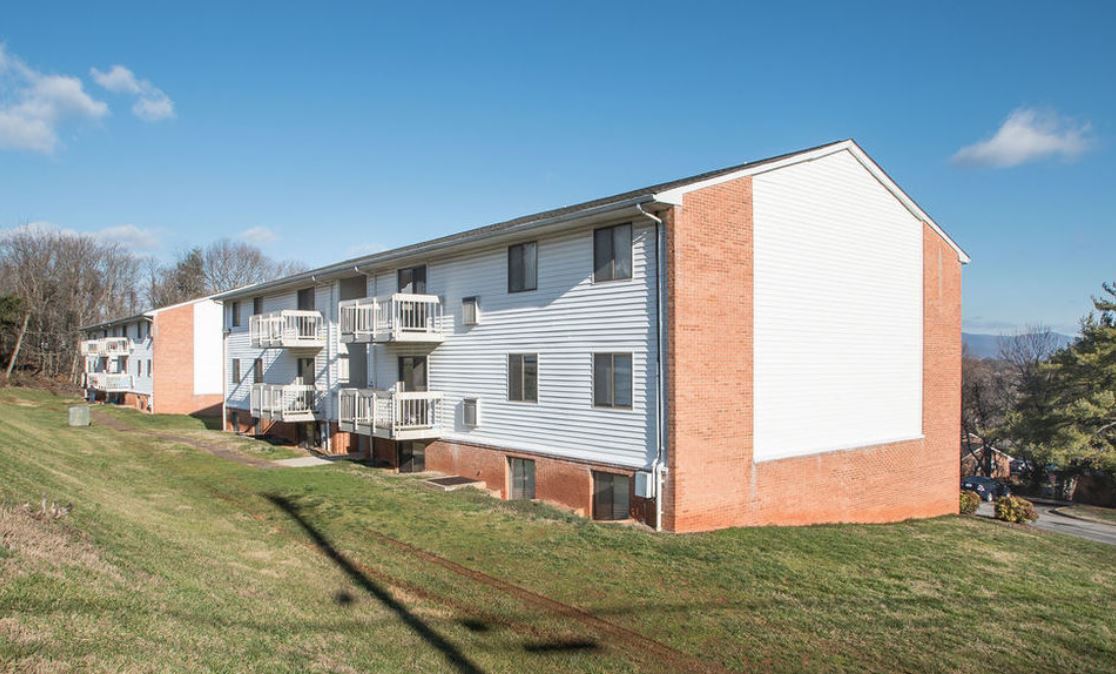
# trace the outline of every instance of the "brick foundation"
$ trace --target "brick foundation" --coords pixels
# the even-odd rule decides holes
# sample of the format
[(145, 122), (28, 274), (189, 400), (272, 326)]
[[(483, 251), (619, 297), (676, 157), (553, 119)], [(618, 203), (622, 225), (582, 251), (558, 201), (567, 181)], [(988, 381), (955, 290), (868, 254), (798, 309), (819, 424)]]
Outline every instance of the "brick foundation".
[[(954, 513), (958, 508), (960, 412), (960, 301), (961, 263), (955, 251), (928, 226), (924, 225), (923, 439), (753, 464), (752, 189), (749, 177), (686, 194), (682, 207), (667, 214), (668, 351), (669, 471), (664, 491), (664, 528), (675, 531), (697, 531), (744, 525), (796, 525), (829, 522), (884, 522)], [(710, 400), (709, 389), (723, 393)]]
[[(426, 447), (426, 470), (483, 480), (488, 490), (504, 499), (509, 497), (509, 480), (508, 458), (515, 457), (529, 459), (535, 461), (535, 490), (537, 499), (587, 517), (592, 517), (593, 486), (592, 471), (597, 471), (621, 474), (631, 477), (635, 471), (611, 466), (551, 458), (534, 454), (438, 440)], [(630, 511), (633, 519), (654, 525), (654, 502), (633, 497)]]

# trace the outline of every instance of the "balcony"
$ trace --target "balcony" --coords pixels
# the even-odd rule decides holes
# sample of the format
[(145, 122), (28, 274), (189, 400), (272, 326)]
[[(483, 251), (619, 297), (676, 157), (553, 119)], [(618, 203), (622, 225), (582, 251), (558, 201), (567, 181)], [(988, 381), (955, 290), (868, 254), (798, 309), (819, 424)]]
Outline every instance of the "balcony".
[(303, 422), (316, 420), (321, 412), (321, 404), (324, 399), (324, 391), (312, 385), (284, 384), (261, 384), (252, 384), (250, 392), (250, 412), (255, 417), (284, 422)]
[(116, 357), (128, 355), (134, 350), (134, 345), (131, 339), (126, 337), (108, 337), (104, 338), (91, 340), (85, 340), (80, 343), (80, 352), (82, 356), (91, 357)]
[(133, 390), (133, 377), (127, 374), (98, 372), (96, 373), (86, 373), (86, 388), (93, 390), (107, 392), (125, 392)]
[(396, 440), (412, 440), (438, 438), (442, 432), (442, 392), (401, 392), (393, 390), (359, 389), (342, 389), (339, 393), (339, 428), (343, 431)]
[(370, 298), (343, 301), (339, 303), (341, 341), (349, 342), (369, 342), (386, 343), (390, 342), (429, 343), (441, 342), (444, 338), (442, 327), (443, 317), (442, 305), (438, 296), (398, 293), (385, 300)]
[(296, 348), (319, 349), (325, 346), (326, 340), (323, 315), (317, 311), (293, 310), (283, 310), (265, 314), (255, 315), (250, 318), (249, 333), (251, 347), (257, 348)]

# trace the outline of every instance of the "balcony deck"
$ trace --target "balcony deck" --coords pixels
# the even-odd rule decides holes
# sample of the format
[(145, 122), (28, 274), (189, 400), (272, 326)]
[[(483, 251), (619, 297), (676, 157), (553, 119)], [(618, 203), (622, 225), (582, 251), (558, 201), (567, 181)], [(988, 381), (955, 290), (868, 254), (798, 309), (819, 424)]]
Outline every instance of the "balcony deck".
[(249, 337), (252, 348), (262, 348), (321, 349), (326, 345), (326, 334), (323, 315), (318, 311), (294, 310), (284, 310), (252, 316), (249, 323)]
[(339, 391), (339, 430), (375, 437), (396, 440), (433, 439), (442, 436), (442, 392), (402, 392), (393, 390), (355, 389), (350, 388)]
[(80, 343), (79, 348), (81, 355), (87, 357), (116, 357), (129, 355), (134, 349), (134, 344), (129, 337), (108, 337), (98, 339), (84, 340)]
[(322, 403), (324, 399), (324, 391), (312, 385), (288, 384), (260, 384), (252, 384), (250, 392), (250, 413), (258, 418), (284, 422), (307, 422), (321, 419)]
[(134, 383), (132, 375), (120, 373), (112, 373), (98, 372), (96, 373), (86, 373), (85, 378), (85, 387), (88, 389), (105, 392), (125, 392), (132, 391), (134, 387)]
[(385, 300), (370, 298), (343, 301), (339, 304), (341, 340), (350, 343), (439, 343), (444, 340), (442, 303), (439, 296), (398, 293)]

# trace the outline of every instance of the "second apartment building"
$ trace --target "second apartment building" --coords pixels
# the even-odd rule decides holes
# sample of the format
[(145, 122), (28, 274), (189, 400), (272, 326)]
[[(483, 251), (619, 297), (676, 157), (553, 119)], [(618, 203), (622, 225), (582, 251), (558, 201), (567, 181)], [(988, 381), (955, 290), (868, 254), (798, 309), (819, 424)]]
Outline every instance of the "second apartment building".
[(431, 470), (478, 479), (505, 498), (538, 498), (599, 519), (635, 519), (666, 530), (691, 531), (752, 524), (892, 520), (957, 511), (960, 380), (960, 268), (968, 257), (853, 141), (844, 141), (517, 219), (400, 249), (354, 259), (224, 295), (226, 428), (237, 431), (277, 435), (333, 453), (367, 452), (379, 463), (405, 471)]

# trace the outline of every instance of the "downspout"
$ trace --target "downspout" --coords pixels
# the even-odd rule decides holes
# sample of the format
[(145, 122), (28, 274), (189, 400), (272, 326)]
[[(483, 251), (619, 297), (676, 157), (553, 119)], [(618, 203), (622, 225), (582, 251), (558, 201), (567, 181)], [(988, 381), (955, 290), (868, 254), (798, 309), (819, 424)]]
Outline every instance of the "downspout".
[(655, 487), (655, 531), (662, 531), (663, 497), (663, 475), (665, 471), (666, 449), (666, 431), (664, 427), (665, 409), (664, 364), (662, 354), (664, 327), (662, 287), (663, 264), (662, 241), (665, 231), (662, 219), (644, 210), (642, 204), (637, 203), (636, 207), (640, 213), (655, 222), (655, 254), (656, 264), (655, 285), (656, 307), (656, 401), (655, 417), (656, 433), (656, 457), (652, 465), (652, 474)]
[(329, 293), (330, 299), (328, 315), (327, 338), (327, 356), (326, 379), (328, 395), (327, 394), (328, 407), (326, 415), (325, 438), (325, 448), (327, 454), (332, 454), (332, 420), (335, 411), (334, 406), (332, 372), (337, 363), (339, 354), (334, 344), (334, 325), (336, 304), (334, 295), (335, 281), (330, 281), (329, 286)]

